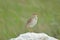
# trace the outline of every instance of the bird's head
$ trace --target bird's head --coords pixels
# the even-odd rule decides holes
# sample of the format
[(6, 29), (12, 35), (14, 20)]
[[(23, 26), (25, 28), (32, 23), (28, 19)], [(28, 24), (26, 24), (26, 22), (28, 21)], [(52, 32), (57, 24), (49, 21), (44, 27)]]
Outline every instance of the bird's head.
[(38, 15), (35, 13), (33, 13), (32, 17), (36, 19), (38, 19)]
[(33, 13), (33, 16), (39, 16), (35, 13)]

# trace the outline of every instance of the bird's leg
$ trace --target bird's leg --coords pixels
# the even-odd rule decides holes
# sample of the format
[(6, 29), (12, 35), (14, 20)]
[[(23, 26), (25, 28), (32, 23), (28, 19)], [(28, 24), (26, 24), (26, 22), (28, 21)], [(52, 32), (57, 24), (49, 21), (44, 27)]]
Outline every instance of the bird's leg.
[(27, 26), (26, 27), (28, 32), (33, 32), (33, 29), (31, 27)]
[(33, 29), (29, 27), (28, 31), (31, 32), (33, 32)]

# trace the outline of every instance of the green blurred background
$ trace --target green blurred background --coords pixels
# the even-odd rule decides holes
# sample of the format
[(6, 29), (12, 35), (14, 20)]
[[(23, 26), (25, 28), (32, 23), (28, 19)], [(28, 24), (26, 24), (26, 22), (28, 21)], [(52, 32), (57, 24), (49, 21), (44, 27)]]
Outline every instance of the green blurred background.
[(38, 24), (33, 28), (34, 32), (42, 32), (46, 33), (50, 36), (56, 37), (56, 38), (60, 39), (60, 0), (0, 0), (0, 40), (7, 40), (11, 38), (17, 37), (18, 35), (24, 33), (29, 31), (25, 28), (25, 26), (27, 21), (31, 15), (35, 12), (38, 14), (39, 19), (38, 20)]

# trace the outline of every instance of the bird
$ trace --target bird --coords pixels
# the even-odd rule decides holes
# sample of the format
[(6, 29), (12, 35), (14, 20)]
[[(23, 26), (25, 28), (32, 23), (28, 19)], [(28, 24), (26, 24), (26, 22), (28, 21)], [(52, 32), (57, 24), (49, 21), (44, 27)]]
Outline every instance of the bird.
[(35, 27), (35, 26), (37, 23), (38, 19), (38, 15), (34, 13), (35, 14), (31, 14), (33, 15), (27, 20), (26, 27), (27, 28), (29, 32), (33, 32), (33, 29), (31, 28)]

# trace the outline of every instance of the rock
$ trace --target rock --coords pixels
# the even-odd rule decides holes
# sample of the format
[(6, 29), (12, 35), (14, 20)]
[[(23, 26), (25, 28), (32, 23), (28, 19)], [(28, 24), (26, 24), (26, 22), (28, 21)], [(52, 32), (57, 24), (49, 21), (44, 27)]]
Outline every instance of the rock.
[(59, 40), (53, 37), (51, 37), (44, 33), (39, 33), (27, 32), (29, 33), (20, 34), (18, 37), (9, 39), (12, 40)]

